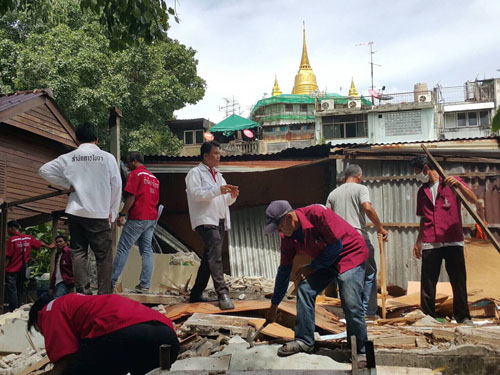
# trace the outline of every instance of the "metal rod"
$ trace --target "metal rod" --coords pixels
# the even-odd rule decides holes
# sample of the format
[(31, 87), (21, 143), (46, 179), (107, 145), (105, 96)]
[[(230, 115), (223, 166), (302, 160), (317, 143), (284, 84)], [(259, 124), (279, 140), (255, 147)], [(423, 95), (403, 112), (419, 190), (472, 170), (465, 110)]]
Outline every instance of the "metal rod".
[[(474, 210), (469, 202), (457, 187), (451, 185), (451, 188), (459, 198), (462, 202), (467, 210), (481, 228), (485, 233), (500, 254), (500, 245), (492, 233), (489, 229), (484, 223), (475, 210)], [(439, 175), (444, 179), (447, 177), (446, 173), (434, 157), (433, 157), (424, 144), (420, 145), (428, 157), (435, 167)]]
[(170, 370), (171, 366), (171, 355), (170, 351), (171, 349), (171, 345), (164, 344), (159, 347), (160, 368), (162, 370)]
[(71, 190), (67, 189), (65, 190), (61, 190), (36, 196), (35, 197), (27, 198), (11, 202), (6, 202), (7, 208), (16, 206), (36, 201), (53, 197), (57, 196), (71, 193)]

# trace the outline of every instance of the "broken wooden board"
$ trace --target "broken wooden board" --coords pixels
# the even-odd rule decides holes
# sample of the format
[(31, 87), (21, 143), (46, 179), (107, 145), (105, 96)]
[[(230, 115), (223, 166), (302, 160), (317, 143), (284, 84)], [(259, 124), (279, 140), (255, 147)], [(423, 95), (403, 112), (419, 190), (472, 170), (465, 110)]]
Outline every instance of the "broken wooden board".
[[(334, 333), (342, 333), (345, 329), (345, 325), (339, 321), (338, 317), (321, 306), (316, 305), (315, 312), (315, 322), (316, 326), (329, 332)], [(296, 305), (294, 302), (282, 302), (279, 306), (279, 310), (280, 310), (296, 317), (297, 314)]]
[[(453, 295), (451, 284), (448, 282), (438, 282), (436, 286), (436, 294), (451, 296)], [(420, 281), (408, 281), (407, 293), (405, 294), (409, 295), (416, 294), (420, 295)], [(420, 298), (418, 302), (420, 305)]]
[[(287, 327), (281, 325), (277, 323), (271, 323), (266, 326), (261, 332), (263, 334), (270, 337), (276, 338), (280, 338), (286, 340), (293, 340), (295, 336), (293, 330)], [(256, 322), (258, 323), (250, 322), (257, 330), (261, 327), (263, 323), (261, 322)]]
[(185, 331), (193, 331), (203, 335), (214, 335), (223, 334), (227, 336), (231, 336), (238, 335), (244, 338), (248, 337), (249, 330), (252, 326), (260, 328), (265, 323), (265, 319), (241, 317), (237, 316), (227, 315), (210, 314), (194, 313), (180, 328)]
[[(394, 298), (390, 298), (386, 300), (386, 310), (391, 311), (402, 308), (410, 308), (414, 307), (416, 308), (420, 306), (420, 292), (416, 293), (410, 294), (403, 296)], [(446, 301), (450, 297), (446, 294), (436, 293), (436, 304), (438, 305)]]
[(500, 256), (494, 247), (491, 242), (483, 240), (467, 240), (465, 243), (465, 249), (464, 253), (466, 262), (467, 284), (468, 294), (474, 290), (474, 295), (486, 298), (500, 299)]
[(48, 357), (44, 357), (39, 361), (26, 368), (22, 371), (15, 375), (27, 375), (43, 367), (49, 363), (50, 363), (50, 361)]
[(166, 312), (165, 316), (173, 320), (196, 313), (211, 314), (229, 314), (237, 312), (262, 310), (266, 310), (270, 308), (271, 302), (268, 300), (232, 300), (235, 308), (230, 310), (221, 310), (218, 306), (218, 302), (208, 303), (210, 302), (188, 303), (182, 303), (165, 307)]
[(170, 305), (177, 304), (186, 298), (179, 296), (170, 296), (159, 294), (151, 294), (129, 293), (119, 293), (120, 296), (126, 297), (133, 300), (143, 304), (160, 305), (158, 304), (166, 305)]

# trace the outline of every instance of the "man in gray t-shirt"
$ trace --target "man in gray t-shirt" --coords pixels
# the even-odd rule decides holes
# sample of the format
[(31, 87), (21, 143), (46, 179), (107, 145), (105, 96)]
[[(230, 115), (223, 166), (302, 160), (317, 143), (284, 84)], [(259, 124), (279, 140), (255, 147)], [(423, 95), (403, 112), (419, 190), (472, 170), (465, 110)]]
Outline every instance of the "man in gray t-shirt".
[(377, 232), (383, 236), (384, 241), (387, 241), (387, 232), (383, 227), (370, 201), (368, 187), (361, 185), (362, 177), (362, 170), (357, 164), (350, 164), (345, 171), (345, 183), (332, 191), (327, 198), (326, 206), (331, 209), (345, 220), (359, 232), (364, 238), (369, 249), (369, 257), (366, 263), (365, 280), (365, 285), (363, 295), (363, 302), (366, 315), (369, 319), (375, 317), (377, 306), (377, 288), (376, 277), (377, 269), (374, 257), (374, 249), (370, 241), (367, 231), (365, 214), (373, 223), (377, 230)]

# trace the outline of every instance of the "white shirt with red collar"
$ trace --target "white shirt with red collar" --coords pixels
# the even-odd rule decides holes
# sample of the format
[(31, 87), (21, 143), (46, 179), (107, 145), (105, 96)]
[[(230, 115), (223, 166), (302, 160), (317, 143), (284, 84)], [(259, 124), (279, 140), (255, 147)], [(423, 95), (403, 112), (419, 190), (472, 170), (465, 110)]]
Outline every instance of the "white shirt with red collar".
[(191, 169), (186, 177), (186, 190), (191, 224), (193, 231), (197, 226), (204, 225), (219, 225), (220, 219), (225, 219), (225, 229), (230, 230), (230, 217), (229, 206), (235, 202), (237, 198), (232, 198), (230, 193), (225, 194), (221, 194), (220, 187), (227, 184), (221, 173), (215, 167), (211, 173), (211, 169), (204, 163), (200, 163), (199, 165)]

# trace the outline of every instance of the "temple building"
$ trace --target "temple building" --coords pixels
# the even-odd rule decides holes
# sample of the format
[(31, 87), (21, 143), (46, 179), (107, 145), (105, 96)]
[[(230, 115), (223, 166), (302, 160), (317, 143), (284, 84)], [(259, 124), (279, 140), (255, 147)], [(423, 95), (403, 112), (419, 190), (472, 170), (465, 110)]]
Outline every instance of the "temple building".
[[(348, 97), (332, 93), (319, 92), (315, 75), (310, 64), (307, 50), (305, 29), (303, 29), (303, 39), (302, 54), (298, 72), (295, 77), (294, 85), (291, 94), (283, 94), (279, 86), (277, 76), (275, 79), (271, 97), (264, 98), (258, 101), (251, 111), (251, 119), (262, 125), (262, 135), (259, 141), (263, 141), (263, 146), (259, 146), (259, 150), (268, 153), (278, 152), (287, 148), (303, 148), (322, 142), (322, 137), (321, 121), (317, 126), (317, 119), (318, 113), (330, 111), (334, 109), (351, 112), (362, 107), (371, 106), (371, 102), (359, 96), (356, 88), (352, 79)], [(354, 132), (350, 129), (341, 129), (328, 123), (331, 119), (327, 117), (327, 136), (338, 135), (339, 138), (351, 136), (356, 137), (365, 135), (366, 131), (366, 116), (356, 117), (361, 123), (354, 126)], [(351, 118), (342, 118), (343, 123)]]

